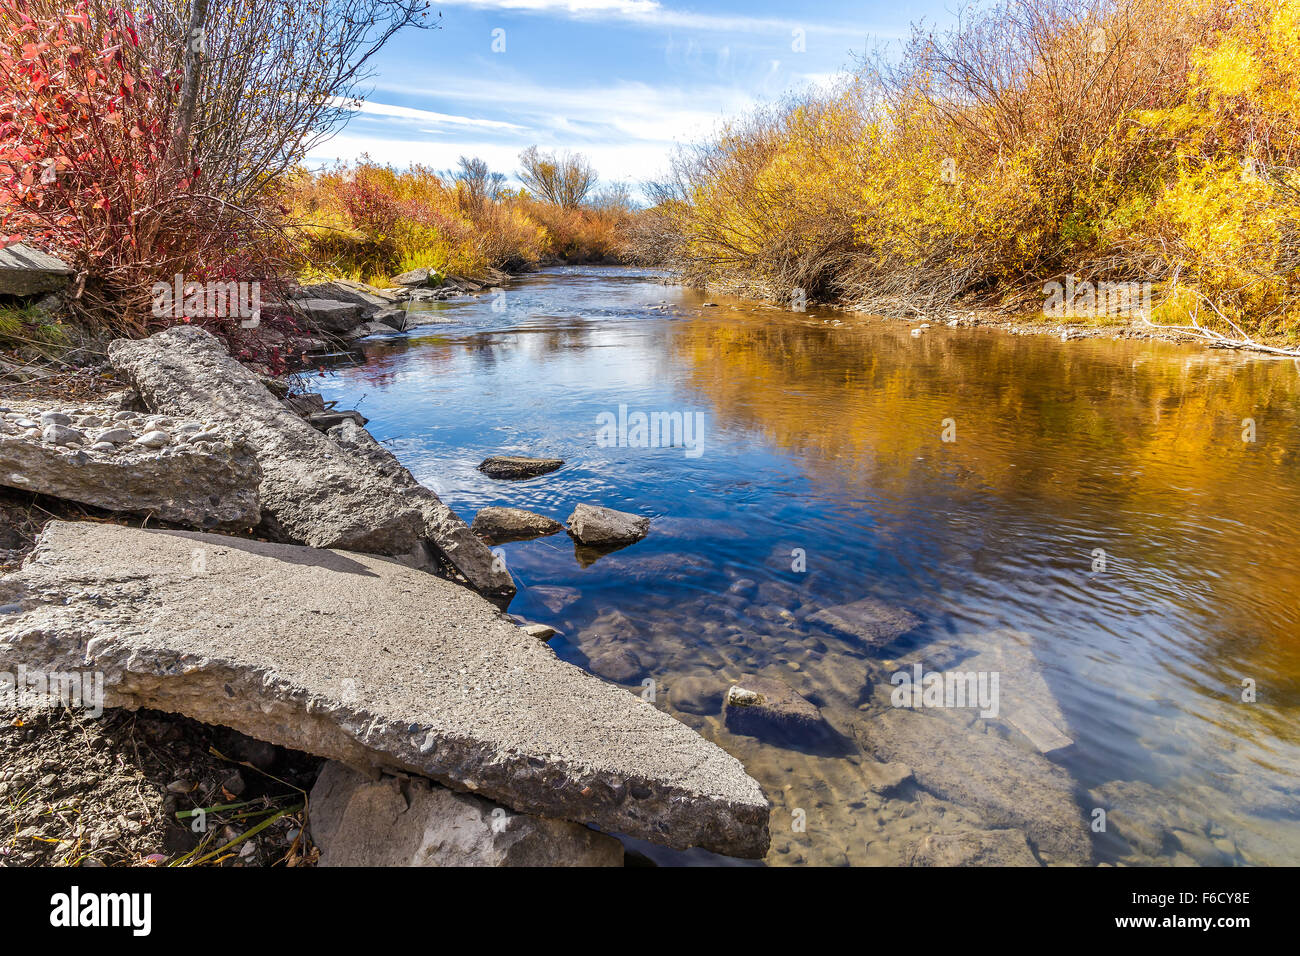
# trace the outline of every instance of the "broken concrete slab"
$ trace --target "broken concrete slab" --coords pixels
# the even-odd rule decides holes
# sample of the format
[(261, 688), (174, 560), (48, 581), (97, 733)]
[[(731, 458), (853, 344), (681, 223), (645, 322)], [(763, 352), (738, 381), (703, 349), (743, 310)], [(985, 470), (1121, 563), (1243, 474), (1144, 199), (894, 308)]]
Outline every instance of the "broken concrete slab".
[[(644, 700), (569, 665), (472, 591), (381, 557), (189, 532), (139, 530), (100, 523), (50, 522), (22, 570), (0, 579), (0, 605), (18, 605), (17, 611), (0, 615), (0, 668), (71, 672), (88, 668), (102, 673), (106, 705), (176, 712), (360, 768), (414, 773), (532, 814), (567, 819), (677, 847), (699, 846), (735, 856), (760, 857), (768, 850), (768, 803), (740, 762)], [(204, 572), (190, 570), (195, 549), (205, 552)]]
[(504, 601), (515, 592), (509, 574), (468, 527), (429, 490), (422, 486), (361, 428), (353, 445), (347, 446), (332, 434), (353, 427), (350, 422), (333, 428), (330, 437), (319, 432), (271, 394), (253, 373), (234, 360), (215, 336), (193, 326), (179, 326), (140, 340), (117, 340), (109, 345), (110, 360), (134, 385), (150, 408), (238, 427), (254, 445), (264, 475), (259, 490), (267, 536), (296, 543), (401, 557), (418, 564), (426, 560), (427, 541), (478, 590)]
[(168, 421), (167, 431), (148, 427), (157, 423), (138, 418), (109, 423), (94, 415), (71, 416), (46, 413), (67, 420), (67, 425), (47, 418), (43, 429), (23, 426), (31, 421), (0, 419), (0, 484), (115, 512), (151, 516), (157, 520), (205, 530), (247, 530), (259, 524), (261, 512), (258, 496), (261, 474), (254, 448), (241, 438), (208, 430), (201, 423)]
[(533, 539), (554, 534), (564, 529), (564, 525), (554, 519), (519, 508), (491, 506), (482, 508), (475, 515), (471, 530), (490, 544)]
[(807, 620), (822, 625), (842, 636), (859, 640), (869, 646), (877, 647), (885, 645), (917, 627), (921, 622), (918, 617), (905, 609), (892, 606), (873, 598), (865, 598), (855, 602), (825, 609), (810, 615)]
[(1041, 855), (1057, 863), (1085, 864), (1091, 861), (1092, 847), (1087, 821), (1075, 798), (1075, 783), (1068, 773), (1035, 751), (987, 732), (977, 723), (967, 726), (960, 717), (943, 710), (935, 712), (893, 707), (860, 723), (857, 731), (863, 747), (880, 761), (902, 761), (912, 768), (917, 783), (939, 797), (980, 813), (987, 825), (998, 828), (1011, 827), (1023, 831)]
[(645, 537), (650, 527), (650, 518), (599, 506), (578, 504), (568, 519), (567, 524), (571, 535), (581, 544), (598, 548), (610, 548), (630, 545)]
[(419, 777), (383, 775), (378, 781), (333, 760), (325, 765), (310, 795), (310, 826), (313, 842), (321, 849), (320, 866), (509, 867), (598, 867), (623, 865), (624, 849), (617, 839), (572, 822), (517, 813), (477, 796), (458, 793)]
[(73, 271), (64, 261), (21, 243), (0, 248), (0, 294), (26, 297), (48, 292), (56, 292), (66, 287)]
[(515, 585), (506, 567), (464, 521), (439, 499), (435, 493), (421, 484), (407, 468), (365, 429), (346, 421), (329, 429), (328, 436), (340, 446), (362, 458), (398, 488), (407, 504), (419, 509), (423, 537), (477, 590), (498, 602), (507, 603), (515, 592)]

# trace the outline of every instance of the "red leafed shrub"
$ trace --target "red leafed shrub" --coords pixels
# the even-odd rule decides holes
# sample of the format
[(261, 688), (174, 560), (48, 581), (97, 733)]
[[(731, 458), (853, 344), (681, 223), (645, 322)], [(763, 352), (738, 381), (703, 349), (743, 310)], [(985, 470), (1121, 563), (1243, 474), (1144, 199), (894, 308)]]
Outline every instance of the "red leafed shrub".
[[(118, 334), (137, 335), (177, 322), (176, 316), (154, 315), (151, 287), (179, 275), (187, 282), (260, 281), (264, 300), (275, 298), (286, 249), (272, 204), (239, 207), (205, 191), (204, 175), (172, 143), (180, 85), (180, 52), (177, 44), (148, 18), (99, 0), (0, 0), (0, 234), (6, 242), (27, 241), (63, 256), (78, 272), (71, 303), (87, 319)], [(279, 342), (290, 329), (270, 314), (259, 328), (239, 330), (238, 323), (206, 313), (179, 319), (208, 325), (253, 357), (275, 359), (255, 342), (260, 336)]]

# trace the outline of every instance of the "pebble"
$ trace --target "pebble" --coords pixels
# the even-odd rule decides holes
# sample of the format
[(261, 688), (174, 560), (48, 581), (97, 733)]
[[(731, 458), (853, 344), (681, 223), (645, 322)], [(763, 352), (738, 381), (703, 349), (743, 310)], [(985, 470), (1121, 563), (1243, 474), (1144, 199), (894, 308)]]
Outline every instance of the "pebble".
[(113, 419), (115, 421), (129, 421), (139, 417), (138, 413), (124, 410), (114, 414)]
[(218, 442), (222, 440), (222, 436), (218, 432), (205, 431), (191, 436), (187, 440), (192, 443), (205, 442)]
[(179, 779), (171, 782), (166, 785), (166, 790), (170, 793), (179, 794), (183, 794), (191, 792), (194, 786), (190, 781), (183, 779)]
[(97, 442), (107, 442), (117, 444), (125, 443), (132, 440), (134, 434), (128, 429), (121, 426), (102, 430), (92, 435), (93, 440)]
[(161, 430), (150, 430), (135, 441), (135, 444), (150, 448), (160, 448), (169, 444), (171, 440), (171, 436), (166, 432)]
[(25, 417), (21, 417), (15, 420), (15, 425), (21, 428), (30, 429), (39, 427), (37, 422)]
[(51, 411), (47, 411), (40, 415), (42, 423), (49, 425), (53, 424), (58, 425), (70, 425), (72, 420), (71, 417), (65, 414)]
[(86, 439), (82, 432), (59, 423), (47, 424), (40, 436), (44, 442), (60, 445), (83, 444)]
[(103, 452), (113, 452), (117, 450), (117, 446), (110, 442), (96, 442), (90, 446), (90, 451)]

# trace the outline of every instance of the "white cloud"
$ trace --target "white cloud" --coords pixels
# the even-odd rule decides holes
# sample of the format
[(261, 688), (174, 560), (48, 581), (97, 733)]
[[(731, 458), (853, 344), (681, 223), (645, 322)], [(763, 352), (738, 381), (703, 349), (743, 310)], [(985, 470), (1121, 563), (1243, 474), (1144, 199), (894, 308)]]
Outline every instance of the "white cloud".
[(502, 121), (468, 117), (400, 106), (364, 101), (358, 105), (335, 98), (334, 103), (341, 105), (345, 105), (357, 112), (373, 116), (378, 116), (422, 122), (457, 126), (509, 130), (519, 130), (525, 128), (514, 124)]

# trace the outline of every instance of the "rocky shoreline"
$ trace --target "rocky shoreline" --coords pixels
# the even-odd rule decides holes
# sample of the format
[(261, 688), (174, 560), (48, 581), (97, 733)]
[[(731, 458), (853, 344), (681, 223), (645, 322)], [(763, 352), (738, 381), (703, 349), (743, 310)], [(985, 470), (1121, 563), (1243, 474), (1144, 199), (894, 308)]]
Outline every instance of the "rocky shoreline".
[[(735, 856), (762, 857), (768, 846), (768, 801), (739, 762), (639, 697), (559, 660), (545, 643), (553, 631), (503, 614), (516, 586), (488, 543), (566, 531), (582, 546), (616, 550), (646, 535), (649, 519), (579, 502), (566, 525), (515, 509), (491, 509), (473, 531), (370, 435), (360, 414), (326, 408), (318, 394), (287, 394), (231, 357), (218, 339), (196, 327), (178, 326), (144, 339), (112, 342), (107, 357), (126, 390), (77, 405), (26, 400), (0, 410), (0, 483), (47, 503), (88, 508), (96, 520), (46, 520), (32, 547), (11, 552), (0, 588), (0, 672), (96, 675), (113, 725), (147, 714), (150, 727), (225, 727), (250, 746), (321, 777), (302, 806), (282, 811), (251, 840), (222, 825), (228, 844), (200, 858), (228, 863), (466, 865), (619, 865), (625, 857), (615, 832), (677, 848), (699, 846)], [(7, 768), (0, 789), (43, 811), (0, 851), (11, 862), (99, 863), (160, 862), (176, 839), (144, 840), (147, 824), (177, 832), (179, 813), (221, 815), (239, 792), (176, 778), (134, 819), (111, 807), (104, 814), (126, 824), (43, 834), (65, 805), (81, 816), (105, 786), (81, 787), (66, 771), (80, 761), (44, 756), (36, 767), (60, 764), (52, 774)], [(340, 282), (305, 288), (298, 303), (322, 336), (349, 339), (407, 325), (390, 314), (394, 303), (477, 291), (464, 282), (429, 288), (429, 275), (410, 275), (396, 294)], [(41, 748), (37, 736), (75, 746), (84, 721), (78, 713), (15, 709), (0, 749)], [(527, 479), (564, 463), (506, 457), (483, 463), (500, 480)], [(368, 808), (399, 798), (407, 805), (383, 824)], [(201, 827), (187, 862), (215, 842)], [(57, 852), (31, 850), (52, 840)]]

